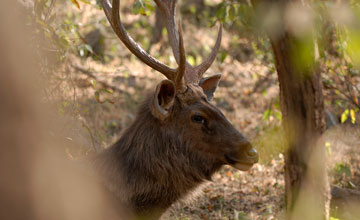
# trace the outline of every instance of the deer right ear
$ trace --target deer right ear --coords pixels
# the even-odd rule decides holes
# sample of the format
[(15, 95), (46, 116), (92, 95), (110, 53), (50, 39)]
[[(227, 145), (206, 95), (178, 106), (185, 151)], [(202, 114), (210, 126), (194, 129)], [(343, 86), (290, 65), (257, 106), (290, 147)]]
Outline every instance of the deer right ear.
[(173, 82), (169, 80), (164, 80), (158, 84), (156, 88), (152, 102), (152, 106), (151, 109), (153, 115), (157, 118), (161, 120), (162, 120), (166, 119), (169, 114), (169, 110), (173, 105), (176, 91), (175, 86)]
[(217, 74), (209, 77), (202, 78), (199, 83), (200, 87), (202, 87), (202, 88), (204, 92), (207, 97), (208, 100), (211, 100), (213, 97), (213, 95), (218, 85), (221, 78), (221, 74)]

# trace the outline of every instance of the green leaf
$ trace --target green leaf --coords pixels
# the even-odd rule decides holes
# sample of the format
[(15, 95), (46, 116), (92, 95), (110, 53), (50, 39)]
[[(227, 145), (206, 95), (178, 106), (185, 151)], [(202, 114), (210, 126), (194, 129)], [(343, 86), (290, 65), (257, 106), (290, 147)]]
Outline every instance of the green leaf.
[(190, 55), (188, 55), (187, 54), (186, 59), (189, 63), (190, 64), (193, 66), (196, 65), (196, 61), (194, 57)]
[(216, 14), (216, 17), (222, 22), (226, 21), (225, 20), (226, 14), (226, 7), (224, 3), (221, 3), (219, 8)]
[(196, 7), (193, 3), (189, 8), (189, 11), (193, 14), (197, 13), (196, 12)]
[(91, 4), (89, 1), (85, 0), (78, 0), (86, 4)]
[(275, 113), (274, 113), (276, 118), (280, 121), (282, 121), (282, 113), (279, 111), (275, 111)]
[(98, 103), (102, 104), (107, 102), (112, 104), (116, 103), (114, 101), (108, 98), (107, 98), (103, 101), (101, 101), (100, 95), (105, 92), (106, 93), (111, 94), (113, 93), (109, 90), (105, 89), (101, 89), (97, 91), (95, 91), (94, 96), (95, 94), (95, 98)]
[(97, 82), (94, 80), (92, 80), (90, 81), (94, 89), (96, 86)]
[(135, 14), (140, 14), (145, 16), (149, 16), (151, 13), (151, 11), (155, 11), (155, 7), (152, 3), (152, 1), (148, 0), (136, 0), (133, 5), (132, 12)]
[(352, 124), (355, 124), (356, 120), (355, 112), (354, 109), (351, 109), (350, 112), (351, 120)]
[(113, 92), (107, 89), (102, 89), (98, 91), (103, 92), (110, 94), (113, 94)]
[(325, 147), (329, 155), (333, 154), (332, 153), (331, 147), (331, 143), (327, 141), (326, 143), (325, 141)]
[(263, 118), (265, 121), (268, 121), (270, 117), (272, 114), (272, 108), (268, 108), (264, 113)]
[(148, 0), (146, 0), (145, 3), (145, 7), (151, 11), (155, 11), (155, 7), (153, 3), (152, 5), (152, 1)]
[(229, 54), (225, 51), (221, 51), (220, 56), (220, 62), (223, 63), (228, 55)]
[(60, 46), (65, 48), (69, 46), (70, 44), (68, 40), (63, 36), (60, 36), (59, 40), (58, 41), (58, 42)]
[(140, 7), (139, 12), (140, 14), (146, 16), (147, 14), (144, 8), (145, 7)]
[(342, 113), (341, 118), (341, 123), (343, 123), (347, 121), (349, 114), (349, 109), (347, 109)]
[(351, 176), (351, 172), (350, 168), (348, 164), (345, 164), (341, 162), (337, 164), (336, 164), (334, 168), (334, 170), (337, 174), (341, 175), (344, 174), (349, 177)]
[(235, 6), (231, 5), (230, 4), (228, 11), (228, 19), (232, 22), (234, 21), (236, 17), (236, 13)]

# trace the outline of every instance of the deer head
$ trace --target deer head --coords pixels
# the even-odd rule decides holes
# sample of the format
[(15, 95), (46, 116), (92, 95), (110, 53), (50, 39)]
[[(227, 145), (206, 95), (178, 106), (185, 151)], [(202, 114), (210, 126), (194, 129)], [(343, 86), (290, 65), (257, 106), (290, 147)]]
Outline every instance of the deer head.
[(170, 44), (175, 58), (179, 68), (174, 69), (162, 63), (158, 60), (150, 55), (144, 50), (129, 36), (120, 20), (119, 11), (119, 0), (112, 0), (112, 6), (108, 0), (103, 0), (102, 5), (106, 15), (114, 31), (129, 50), (143, 62), (152, 68), (163, 74), (167, 79), (160, 82), (157, 86), (150, 102), (149, 107), (152, 114), (163, 126), (172, 127), (174, 131), (196, 151), (210, 159), (214, 163), (219, 165), (228, 164), (240, 170), (248, 170), (252, 165), (258, 161), (258, 156), (257, 152), (247, 140), (232, 125), (221, 112), (210, 102), (221, 78), (221, 74), (203, 78), (203, 74), (211, 65), (215, 59), (217, 53), (220, 46), (222, 34), (222, 24), (220, 26), (216, 42), (212, 51), (206, 60), (198, 66), (192, 66), (186, 61), (182, 33), (181, 25), (176, 26), (175, 15), (176, 0), (154, 0), (161, 12), (166, 23)]

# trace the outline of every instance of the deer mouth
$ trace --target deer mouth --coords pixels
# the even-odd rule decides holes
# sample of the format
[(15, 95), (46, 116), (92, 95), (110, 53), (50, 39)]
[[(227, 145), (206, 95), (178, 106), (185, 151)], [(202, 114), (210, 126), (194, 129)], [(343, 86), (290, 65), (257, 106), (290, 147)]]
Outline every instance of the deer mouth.
[(257, 163), (255, 162), (245, 161), (241, 161), (234, 159), (227, 155), (225, 155), (225, 158), (229, 165), (239, 170), (243, 171), (247, 171), (252, 167), (254, 163)]

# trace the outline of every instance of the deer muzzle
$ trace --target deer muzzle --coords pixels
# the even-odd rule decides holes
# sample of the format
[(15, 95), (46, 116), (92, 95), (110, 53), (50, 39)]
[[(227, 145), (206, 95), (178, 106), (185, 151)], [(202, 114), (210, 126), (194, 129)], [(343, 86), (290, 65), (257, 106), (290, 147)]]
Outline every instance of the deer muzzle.
[(257, 150), (249, 143), (247, 143), (243, 145), (239, 148), (241, 149), (239, 153), (227, 154), (226, 153), (225, 158), (228, 163), (228, 164), (237, 169), (242, 171), (246, 171), (250, 169), (255, 163), (257, 163), (259, 158)]

